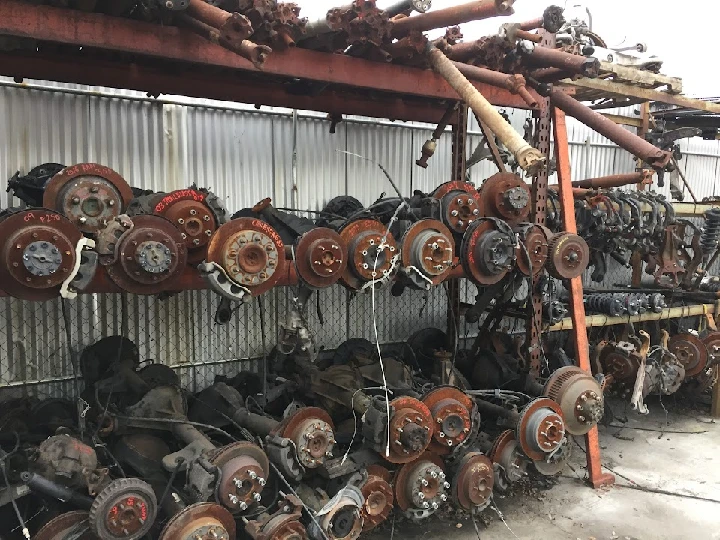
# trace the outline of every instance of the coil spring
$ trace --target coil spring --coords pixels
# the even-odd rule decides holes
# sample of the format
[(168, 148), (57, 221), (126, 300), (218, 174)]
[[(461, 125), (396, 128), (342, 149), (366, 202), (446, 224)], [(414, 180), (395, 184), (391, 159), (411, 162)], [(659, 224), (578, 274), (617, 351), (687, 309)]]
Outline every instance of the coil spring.
[(611, 294), (590, 294), (585, 299), (586, 309), (591, 312), (600, 313), (612, 316), (620, 316), (624, 314), (624, 309), (622, 300)]
[(701, 290), (709, 292), (720, 292), (720, 277), (713, 277), (707, 282), (701, 283), (700, 288)]
[[(588, 312), (600, 313), (615, 317), (626, 315), (635, 315), (649, 311), (658, 313), (668, 306), (664, 296), (660, 293), (649, 294), (641, 293), (598, 293), (585, 296), (585, 304)], [(717, 283), (718, 288), (720, 291), (720, 282)]]
[(720, 241), (720, 209), (716, 208), (712, 208), (705, 212), (705, 218), (706, 222), (700, 240), (700, 245), (704, 254), (708, 254), (717, 248)]

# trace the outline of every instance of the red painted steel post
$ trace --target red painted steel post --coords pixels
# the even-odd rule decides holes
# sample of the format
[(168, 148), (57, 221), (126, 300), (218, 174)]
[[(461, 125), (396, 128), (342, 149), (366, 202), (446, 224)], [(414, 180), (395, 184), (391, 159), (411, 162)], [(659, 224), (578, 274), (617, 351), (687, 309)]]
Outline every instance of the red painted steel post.
[[(559, 185), (559, 192), (565, 231), (577, 234), (577, 228), (571, 180), (571, 171), (567, 130), (565, 115), (560, 109), (553, 109), (555, 147)], [(591, 369), (583, 295), (582, 277), (578, 277), (570, 280), (570, 308), (576, 347), (576, 357), (579, 368), (591, 373)], [(614, 483), (615, 477), (608, 473), (603, 473), (602, 468), (597, 426), (586, 435), (587, 466), (590, 481), (594, 489)]]

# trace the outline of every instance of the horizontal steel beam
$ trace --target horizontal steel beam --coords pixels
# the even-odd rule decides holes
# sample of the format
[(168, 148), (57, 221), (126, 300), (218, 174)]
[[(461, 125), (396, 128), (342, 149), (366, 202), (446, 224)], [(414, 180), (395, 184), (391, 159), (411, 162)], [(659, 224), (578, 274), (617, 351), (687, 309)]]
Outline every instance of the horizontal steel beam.
[(673, 94), (653, 89), (639, 87), (624, 83), (601, 79), (579, 78), (581, 79), (564, 79), (558, 82), (564, 87), (569, 86), (571, 87), (601, 91), (611, 96), (627, 97), (636, 98), (645, 101), (654, 101), (715, 113), (720, 113), (720, 104), (705, 101), (688, 97), (683, 95)]
[[(443, 78), (428, 70), (370, 61), (338, 54), (332, 54), (297, 48), (272, 53), (259, 70), (251, 62), (185, 29), (169, 26), (163, 26), (100, 14), (43, 6), (36, 6), (15, 0), (4, 0), (0, 5), (0, 34), (5, 35), (127, 53), (139, 57), (150, 57), (173, 61), (227, 68), (254, 75), (246, 80), (232, 79), (238, 84), (255, 84), (259, 78), (279, 77), (291, 79), (300, 79), (396, 94), (444, 100), (457, 100), (458, 96)], [(500, 106), (528, 108), (524, 101), (506, 90), (479, 83), (475, 85), (491, 103)], [(128, 58), (119, 58), (118, 62), (128, 63)], [(392, 110), (381, 117), (392, 117)]]
[(152, 67), (137, 63), (130, 64), (116, 63), (86, 58), (81, 61), (65, 55), (60, 56), (37, 53), (24, 53), (20, 54), (0, 53), (0, 73), (19, 79), (41, 79), (62, 82), (142, 91), (154, 96), (168, 94), (277, 107), (325, 112), (334, 115), (355, 115), (396, 120), (426, 122), (436, 125), (446, 110), (445, 102), (409, 98), (403, 99), (393, 94), (377, 94), (372, 99), (338, 89), (325, 89), (310, 96), (289, 93), (283, 86), (264, 82), (246, 84), (235, 74), (202, 73), (190, 66), (167, 65)]

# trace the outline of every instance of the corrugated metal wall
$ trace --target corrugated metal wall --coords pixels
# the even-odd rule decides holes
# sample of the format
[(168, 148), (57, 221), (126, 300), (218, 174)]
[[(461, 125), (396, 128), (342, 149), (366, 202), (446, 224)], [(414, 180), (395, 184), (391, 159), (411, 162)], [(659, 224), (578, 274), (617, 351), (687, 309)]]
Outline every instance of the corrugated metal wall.
[[(319, 210), (328, 199), (345, 192), (368, 204), (392, 189), (376, 165), (353, 154), (361, 155), (384, 165), (403, 193), (410, 194), (414, 188), (429, 191), (449, 178), (451, 148), (449, 135), (442, 138), (427, 171), (413, 165), (434, 126), (350, 119), (338, 125), (336, 134), (329, 134), (330, 123), (322, 115), (281, 110), (256, 111), (250, 107), (184, 98), (153, 100), (139, 93), (37, 82), (22, 86), (0, 79), (0, 121), (6, 127), (0, 135), (0, 177), (9, 178), (17, 170), (24, 172), (41, 163), (52, 161), (67, 164), (89, 161), (101, 162), (120, 172), (133, 186), (166, 191), (195, 184), (213, 189), (233, 213), (270, 195), (277, 206)], [(176, 367), (186, 385), (197, 388), (211, 382), (214, 374), (256, 368), (246, 360), (261, 357), (271, 345), (291, 291), (277, 290), (263, 297), (262, 317), (258, 304), (242, 306), (231, 324), (219, 328), (212, 322), (218, 299), (207, 292), (187, 292), (165, 300), (127, 295), (85, 296), (66, 306), (70, 343), (67, 339), (60, 300), (38, 305), (10, 299), (0, 300), (0, 385), (20, 389), (30, 381), (34, 393), (59, 396), (71, 391), (72, 364), (70, 354), (104, 336), (123, 333), (138, 343), (142, 357)], [(339, 286), (320, 293), (319, 310), (311, 309), (310, 322), (321, 346), (332, 349), (349, 337), (373, 338), (371, 297), (352, 297)], [(446, 292), (441, 286), (425, 297), (422, 292), (410, 292), (398, 300), (383, 290), (375, 298), (380, 341), (400, 341), (419, 328), (446, 325)], [(571, 119), (569, 132), (573, 170), (577, 178), (632, 171), (631, 156)], [(720, 142), (692, 141), (683, 143), (688, 155), (683, 164), (698, 196), (712, 195), (720, 161)], [(485, 161), (471, 170), (472, 180), (478, 185), (496, 170)], [(514, 126), (521, 131), (526, 114), (521, 111), (509, 111)], [(482, 140), (473, 119), (471, 126), (470, 151)], [(13, 204), (6, 195), (2, 207)], [(466, 296), (475, 292), (468, 286)]]

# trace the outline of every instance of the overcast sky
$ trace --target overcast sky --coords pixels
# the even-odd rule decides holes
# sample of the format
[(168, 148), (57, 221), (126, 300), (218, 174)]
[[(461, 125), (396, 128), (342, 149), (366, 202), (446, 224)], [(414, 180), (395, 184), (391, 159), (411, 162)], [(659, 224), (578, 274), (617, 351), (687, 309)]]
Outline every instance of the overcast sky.
[[(665, 62), (662, 70), (664, 74), (683, 78), (685, 94), (707, 97), (720, 96), (720, 76), (716, 64), (718, 46), (717, 27), (720, 16), (720, 2), (716, 0), (690, 0), (683, 2), (664, 0), (587, 0), (581, 3), (590, 9), (593, 16), (593, 30), (610, 45), (618, 44), (625, 39), (632, 43), (643, 42), (647, 44), (649, 52), (662, 58)], [(516, 14), (509, 18), (503, 17), (461, 25), (466, 39), (473, 39), (496, 32), (502, 22), (526, 20), (537, 17), (550, 2), (535, 0), (516, 0), (515, 7)], [(311, 19), (323, 16), (329, 8), (343, 4), (343, 0), (294, 0), (302, 6), (302, 15)], [(462, 4), (464, 0), (433, 0), (433, 9)], [(380, 7), (392, 4), (392, 0), (377, 0)], [(555, 0), (555, 4), (565, 6), (565, 0)], [(572, 0), (567, 1), (568, 8), (578, 3)]]

